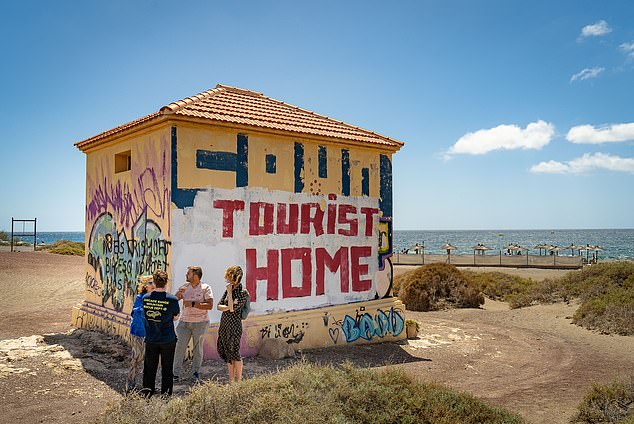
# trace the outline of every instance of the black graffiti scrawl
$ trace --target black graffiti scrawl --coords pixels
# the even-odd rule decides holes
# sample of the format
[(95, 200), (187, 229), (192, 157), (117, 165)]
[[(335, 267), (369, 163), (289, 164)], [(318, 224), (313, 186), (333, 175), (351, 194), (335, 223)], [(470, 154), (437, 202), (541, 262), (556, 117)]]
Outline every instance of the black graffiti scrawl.
[(156, 269), (167, 270), (170, 242), (164, 239), (160, 228), (156, 222), (147, 219), (145, 210), (139, 217), (133, 227), (129, 239), (124, 230), (118, 231), (111, 213), (103, 213), (96, 220), (91, 231), (88, 247), (88, 261), (95, 271), (96, 276), (101, 282), (101, 289), (102, 304), (110, 300), (115, 310), (122, 311), (126, 296), (135, 296), (138, 276), (151, 274)]

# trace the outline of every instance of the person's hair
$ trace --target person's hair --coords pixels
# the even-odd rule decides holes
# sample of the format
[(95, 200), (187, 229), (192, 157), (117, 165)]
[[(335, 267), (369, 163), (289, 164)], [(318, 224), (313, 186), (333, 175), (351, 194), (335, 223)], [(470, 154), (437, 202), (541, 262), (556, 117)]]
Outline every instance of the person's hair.
[(192, 271), (195, 275), (197, 275), (199, 279), (202, 279), (203, 273), (202, 268), (198, 266), (191, 266), (187, 268)]
[(137, 285), (137, 294), (146, 294), (147, 292), (147, 285), (152, 283), (152, 276), (148, 275), (143, 275), (145, 276), (139, 276), (139, 281)]
[(241, 280), (243, 275), (243, 271), (241, 267), (239, 266), (230, 266), (232, 267), (228, 267), (225, 273), (225, 277), (235, 285), (239, 284)]
[(157, 288), (163, 288), (167, 285), (168, 277), (167, 273), (165, 271), (161, 270), (155, 270), (152, 275), (154, 283)]

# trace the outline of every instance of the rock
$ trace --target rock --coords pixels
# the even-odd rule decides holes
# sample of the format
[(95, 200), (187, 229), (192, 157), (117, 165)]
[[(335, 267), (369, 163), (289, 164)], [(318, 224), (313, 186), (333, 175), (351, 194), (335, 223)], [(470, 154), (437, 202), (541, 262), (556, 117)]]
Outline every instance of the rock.
[(294, 357), (295, 353), (294, 349), (289, 344), (282, 340), (278, 339), (266, 339), (262, 344), (259, 351), (258, 356), (268, 359), (272, 359), (276, 360), (283, 359), (289, 357)]

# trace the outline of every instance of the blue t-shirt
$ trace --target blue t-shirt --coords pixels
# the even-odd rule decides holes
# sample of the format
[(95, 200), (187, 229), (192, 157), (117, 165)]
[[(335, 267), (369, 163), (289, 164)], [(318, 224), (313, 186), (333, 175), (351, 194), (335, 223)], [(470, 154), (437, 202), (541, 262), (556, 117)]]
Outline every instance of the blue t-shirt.
[(140, 337), (145, 337), (145, 332), (143, 300), (142, 299), (144, 295), (142, 294), (138, 294), (135, 299), (131, 314), (132, 318), (130, 328), (130, 334)]
[(174, 317), (180, 314), (180, 309), (178, 301), (175, 295), (165, 292), (156, 290), (143, 296), (143, 307), (145, 315), (145, 326), (146, 334), (145, 339), (146, 343), (155, 343), (160, 344), (172, 342), (177, 338), (174, 329)]

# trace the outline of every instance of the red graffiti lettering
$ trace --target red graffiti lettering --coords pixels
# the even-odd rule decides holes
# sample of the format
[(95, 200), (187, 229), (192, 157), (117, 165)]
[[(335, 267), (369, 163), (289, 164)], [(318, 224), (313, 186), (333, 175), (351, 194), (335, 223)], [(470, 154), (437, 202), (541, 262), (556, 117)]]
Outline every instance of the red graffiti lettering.
[(287, 211), (287, 204), (279, 203), (277, 206), (277, 234), (296, 234), (298, 231), (298, 218), (299, 204), (288, 204), (289, 210), (290, 208), (288, 219), (286, 215)]
[(339, 228), (338, 234), (348, 236), (357, 236), (358, 232), (358, 222), (357, 218), (348, 218), (348, 214), (357, 214), (357, 208), (352, 205), (341, 204), (339, 207), (338, 219), (338, 223), (344, 225), (348, 225), (348, 229)]
[(340, 277), (341, 292), (345, 293), (349, 292), (349, 275), (348, 252), (348, 247), (341, 247), (332, 258), (325, 248), (318, 248), (315, 250), (316, 272), (316, 295), (324, 295), (325, 266), (334, 274), (339, 269)]
[(363, 207), (360, 209), (361, 213), (365, 215), (365, 235), (369, 237), (373, 235), (373, 225), (374, 227), (373, 220), (373, 215), (379, 213), (379, 210), (376, 208), (371, 208)]
[[(249, 235), (268, 235), (273, 233), (274, 221), (273, 217), (274, 215), (274, 204), (263, 202), (253, 202), (250, 205)], [(260, 214), (262, 209), (264, 209), (264, 215)]]
[[(316, 236), (320, 236), (324, 233), (323, 228), (323, 222), (324, 212), (321, 208), (319, 204), (315, 203), (307, 203), (301, 205), (301, 234), (310, 234), (310, 224), (312, 223)], [(311, 209), (315, 210), (315, 215), (311, 217)]]
[(257, 281), (262, 280), (267, 280), (267, 300), (278, 300), (278, 289), (279, 285), (278, 280), (278, 268), (279, 255), (278, 250), (267, 250), (267, 265), (264, 267), (257, 267), (257, 253), (256, 249), (246, 249), (246, 277), (247, 289), (251, 295), (251, 300), (255, 302), (257, 299), (256, 291)]
[[(311, 295), (311, 279), (312, 273), (311, 252), (311, 248), (290, 248), (281, 250), (282, 255), (282, 294), (283, 298), (307, 297)], [(301, 287), (294, 287), (292, 284), (291, 262), (295, 260), (301, 260), (302, 274), (301, 272), (302, 278)]]
[(357, 247), (355, 246), (350, 249), (352, 280), (352, 290), (357, 292), (368, 291), (372, 286), (372, 279), (361, 279), (361, 276), (364, 276), (368, 274), (368, 264), (360, 264), (360, 258), (365, 257), (371, 257), (371, 247), (367, 246)]
[(234, 216), (234, 212), (240, 210), (244, 210), (244, 201), (240, 200), (214, 200), (213, 204), (214, 208), (223, 209), (223, 232), (222, 236), (225, 238), (233, 238)]

